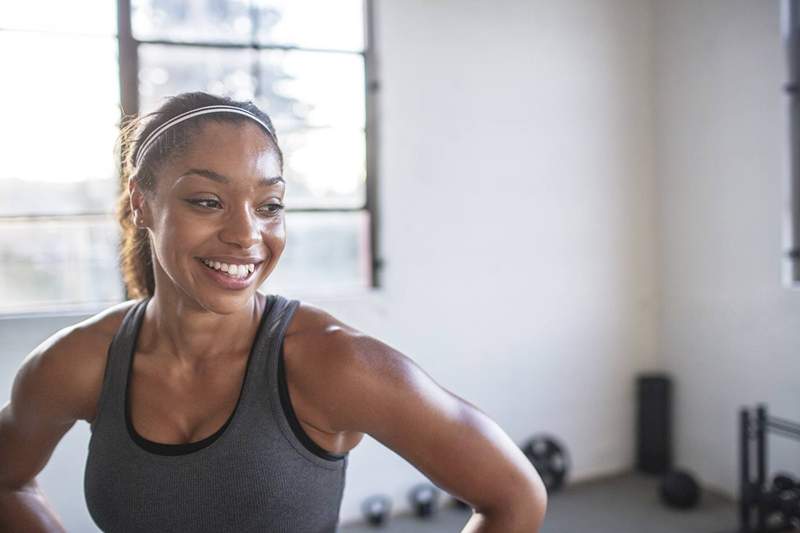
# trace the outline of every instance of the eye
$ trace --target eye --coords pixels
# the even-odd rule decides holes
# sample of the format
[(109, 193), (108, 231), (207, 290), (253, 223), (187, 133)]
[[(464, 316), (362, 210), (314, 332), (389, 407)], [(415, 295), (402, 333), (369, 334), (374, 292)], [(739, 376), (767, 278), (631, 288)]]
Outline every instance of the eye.
[(197, 205), (201, 207), (210, 208), (212, 209), (215, 208), (209, 205), (204, 205), (209, 203), (212, 204), (219, 205), (218, 201), (214, 199), (197, 199), (193, 200), (188, 200), (188, 202), (194, 205)]
[(275, 215), (279, 213), (285, 207), (281, 204), (277, 203), (274, 203), (270, 204), (266, 204), (268, 205), (264, 206), (268, 208), (267, 212), (271, 215)]
[[(217, 209), (220, 205), (220, 201), (213, 199), (193, 199), (187, 200), (190, 204), (209, 209)], [(277, 203), (265, 204), (267, 214), (272, 215), (278, 214), (284, 207), (284, 205)]]

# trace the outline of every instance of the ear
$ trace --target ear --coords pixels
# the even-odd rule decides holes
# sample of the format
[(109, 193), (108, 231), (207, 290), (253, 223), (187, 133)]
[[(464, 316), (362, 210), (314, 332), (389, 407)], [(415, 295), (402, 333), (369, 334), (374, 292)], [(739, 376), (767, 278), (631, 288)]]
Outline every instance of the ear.
[(128, 181), (129, 201), (132, 214), (138, 211), (139, 215), (143, 220), (147, 220), (146, 216), (147, 214), (147, 205), (145, 192), (141, 188), (140, 184), (135, 179), (129, 179)]

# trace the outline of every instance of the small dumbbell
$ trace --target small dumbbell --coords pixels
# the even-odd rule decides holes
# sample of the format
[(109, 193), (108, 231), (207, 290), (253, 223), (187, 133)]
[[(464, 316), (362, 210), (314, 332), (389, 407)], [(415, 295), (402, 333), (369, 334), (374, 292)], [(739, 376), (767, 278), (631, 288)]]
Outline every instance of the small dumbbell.
[(800, 488), (797, 483), (793, 476), (787, 473), (782, 472), (777, 474), (773, 477), (772, 486), (774, 490), (780, 491), (793, 489)]
[(374, 526), (381, 526), (387, 522), (389, 518), (392, 505), (392, 501), (388, 496), (382, 495), (373, 495), (364, 500), (361, 507), (362, 513), (368, 523)]
[(409, 501), (417, 517), (424, 518), (430, 517), (436, 510), (436, 506), (439, 496), (439, 490), (431, 484), (425, 483), (420, 483), (412, 488), (409, 493)]

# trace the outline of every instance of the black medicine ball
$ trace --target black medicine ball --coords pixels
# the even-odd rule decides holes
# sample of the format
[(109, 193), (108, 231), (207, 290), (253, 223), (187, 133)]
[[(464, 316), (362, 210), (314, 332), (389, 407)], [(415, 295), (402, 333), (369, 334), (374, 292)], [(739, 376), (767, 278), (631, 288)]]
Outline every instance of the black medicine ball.
[(700, 488), (692, 475), (685, 471), (675, 470), (665, 475), (660, 484), (660, 497), (665, 504), (671, 507), (682, 509), (688, 509), (697, 505), (700, 498)]

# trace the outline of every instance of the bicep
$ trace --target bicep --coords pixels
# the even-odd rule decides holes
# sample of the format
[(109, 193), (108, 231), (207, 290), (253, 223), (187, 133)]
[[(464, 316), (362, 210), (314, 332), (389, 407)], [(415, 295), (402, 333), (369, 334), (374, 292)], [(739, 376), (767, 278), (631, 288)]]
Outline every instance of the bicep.
[(533, 467), (510, 437), (487, 415), (477, 407), (440, 386), (411, 359), (373, 338), (363, 336), (356, 340), (348, 360), (347, 383), (338, 390), (348, 392), (342, 395), (346, 404), (337, 409), (339, 423), (351, 429), (369, 434), (410, 462), (439, 487), (471, 505), (478, 511), (493, 509), (506, 503), (520, 501), (524, 495), (543, 497), (541, 482)]
[(19, 488), (32, 480), (45, 466), (58, 442), (77, 420), (75, 391), (67, 376), (68, 351), (72, 340), (60, 331), (36, 348), (27, 356), (18, 370), (13, 381), (10, 400), (0, 409), (0, 465), (0, 485), (10, 488)]

